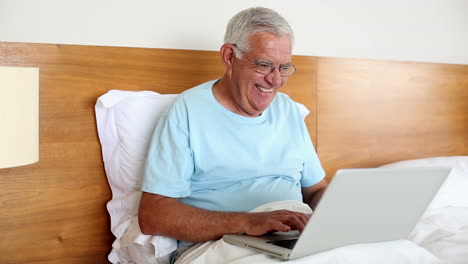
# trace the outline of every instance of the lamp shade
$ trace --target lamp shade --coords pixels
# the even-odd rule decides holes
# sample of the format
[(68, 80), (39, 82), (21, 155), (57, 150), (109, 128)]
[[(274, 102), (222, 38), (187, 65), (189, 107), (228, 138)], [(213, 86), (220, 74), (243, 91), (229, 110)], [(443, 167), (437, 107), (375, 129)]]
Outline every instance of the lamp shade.
[(39, 157), (39, 68), (29, 67), (0, 67), (0, 168), (20, 166), (34, 163), (38, 161)]

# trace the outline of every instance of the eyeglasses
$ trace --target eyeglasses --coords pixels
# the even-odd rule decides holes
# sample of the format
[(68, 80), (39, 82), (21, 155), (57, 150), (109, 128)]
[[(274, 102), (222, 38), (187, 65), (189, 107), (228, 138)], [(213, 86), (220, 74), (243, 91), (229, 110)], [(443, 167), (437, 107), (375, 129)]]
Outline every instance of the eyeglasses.
[[(250, 62), (256, 66), (256, 72), (266, 75), (271, 74), (274, 70), (278, 68), (281, 77), (288, 77), (292, 75), (296, 70), (296, 69), (293, 64), (285, 66), (281, 65), (278, 67), (270, 63), (259, 61)], [(244, 51), (239, 48), (236, 44), (232, 44), (236, 49), (242, 53), (246, 53)]]

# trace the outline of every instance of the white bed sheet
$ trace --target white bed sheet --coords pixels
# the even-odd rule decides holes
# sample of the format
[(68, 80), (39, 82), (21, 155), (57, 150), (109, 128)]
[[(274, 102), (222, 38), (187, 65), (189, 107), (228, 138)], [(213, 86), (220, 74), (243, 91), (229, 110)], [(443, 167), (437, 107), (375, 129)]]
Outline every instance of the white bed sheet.
[(410, 239), (415, 243), (424, 248), (443, 261), (442, 263), (453, 264), (468, 264), (468, 207), (444, 207), (446, 208), (433, 209), (428, 211), (412, 233), (409, 239)]
[[(408, 240), (401, 240), (377, 243), (359, 244), (339, 248), (291, 261), (283, 261), (285, 263), (300, 263), (323, 264), (335, 263), (339, 264), (358, 263), (401, 264), (405, 263), (418, 264), (440, 263), (457, 264), (468, 263), (468, 207), (446, 207), (429, 211), (416, 227), (410, 236)], [(198, 244), (186, 252), (177, 260), (176, 264), (198, 264), (221, 263), (237, 264), (254, 263), (268, 263), (283, 262), (280, 260), (247, 248), (243, 248), (226, 243), (222, 239)], [(282, 208), (295, 210), (297, 204), (292, 209), (290, 204)]]

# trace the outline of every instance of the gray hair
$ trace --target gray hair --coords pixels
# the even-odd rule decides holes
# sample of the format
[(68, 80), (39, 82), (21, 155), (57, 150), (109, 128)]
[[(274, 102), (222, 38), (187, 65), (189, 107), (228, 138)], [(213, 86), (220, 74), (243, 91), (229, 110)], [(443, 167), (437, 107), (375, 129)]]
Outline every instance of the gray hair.
[(256, 33), (267, 32), (279, 37), (289, 36), (291, 40), (291, 45), (294, 41), (294, 35), (292, 29), (286, 19), (284, 18), (276, 12), (270, 9), (261, 7), (256, 7), (244, 10), (238, 13), (233, 17), (232, 17), (228, 23), (224, 39), (224, 43), (231, 43), (236, 45), (238, 49), (234, 49), (236, 57), (240, 59), (242, 58), (242, 52), (246, 52), (250, 49), (249, 40), (250, 36)]

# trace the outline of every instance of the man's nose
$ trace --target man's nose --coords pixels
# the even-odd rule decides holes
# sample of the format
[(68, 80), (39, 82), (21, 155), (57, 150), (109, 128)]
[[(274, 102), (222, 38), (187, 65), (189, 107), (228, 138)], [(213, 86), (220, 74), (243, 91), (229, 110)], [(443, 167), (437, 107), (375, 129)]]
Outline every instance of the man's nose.
[(275, 68), (271, 73), (265, 76), (266, 81), (272, 86), (275, 87), (280, 86), (282, 82), (282, 78), (279, 71), (279, 68)]

